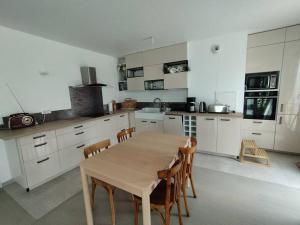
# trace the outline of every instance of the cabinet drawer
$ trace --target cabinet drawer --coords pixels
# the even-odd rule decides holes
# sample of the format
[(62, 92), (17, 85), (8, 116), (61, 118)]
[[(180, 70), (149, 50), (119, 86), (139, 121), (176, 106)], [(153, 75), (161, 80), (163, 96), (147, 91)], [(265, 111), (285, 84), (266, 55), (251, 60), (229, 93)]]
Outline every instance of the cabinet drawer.
[(255, 130), (251, 131), (243, 130), (242, 133), (242, 139), (250, 139), (255, 141), (258, 147), (268, 149), (273, 149), (274, 143), (275, 132), (270, 132)]
[(37, 185), (51, 177), (54, 176), (60, 172), (60, 166), (59, 162), (58, 153), (56, 152), (38, 159), (27, 162), (24, 164), (27, 177), (28, 186), (31, 187)]
[(18, 142), (19, 146), (27, 145), (31, 145), (33, 148), (35, 144), (36, 145), (49, 141), (49, 139), (55, 138), (55, 131), (46, 131), (48, 132), (44, 132), (36, 133), (36, 134), (24, 137), (18, 139)]
[(66, 133), (62, 135), (57, 136), (57, 141), (58, 149), (60, 149), (75, 145), (93, 138), (97, 136), (98, 135), (97, 130), (95, 126), (82, 130), (75, 131), (68, 133)]
[(163, 132), (163, 121), (159, 120), (140, 119), (136, 119), (136, 131), (139, 132), (158, 132)]
[(95, 121), (88, 121), (90, 122), (86, 122), (82, 123), (67, 127), (59, 129), (56, 130), (56, 135), (61, 135), (66, 133), (82, 131), (83, 130), (96, 125)]
[(69, 147), (66, 148), (59, 151), (60, 162), (62, 169), (62, 170), (66, 170), (71, 169), (71, 168), (77, 166), (75, 165), (79, 165), (80, 161), (84, 159), (84, 148), (92, 144), (93, 143), (79, 143), (79, 144)]
[(38, 144), (36, 144), (32, 146), (31, 144), (20, 146), (19, 146), (21, 150), (23, 158), (24, 162), (28, 161), (43, 157), (43, 156), (48, 155), (52, 153), (57, 151), (57, 145), (56, 138), (54, 137)]
[(276, 121), (264, 120), (259, 120), (247, 119), (243, 119), (242, 124), (242, 130), (248, 130), (252, 131), (253, 130), (260, 131), (264, 131), (275, 132)]

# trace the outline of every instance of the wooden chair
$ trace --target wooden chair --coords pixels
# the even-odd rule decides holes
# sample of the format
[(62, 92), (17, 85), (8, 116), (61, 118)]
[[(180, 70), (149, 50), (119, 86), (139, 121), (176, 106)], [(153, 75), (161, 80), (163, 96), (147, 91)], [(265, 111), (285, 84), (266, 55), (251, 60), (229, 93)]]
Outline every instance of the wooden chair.
[[(179, 225), (183, 225), (181, 214), (180, 192), (181, 188), (182, 170), (182, 159), (178, 159), (171, 168), (166, 170), (158, 171), (158, 178), (162, 180), (153, 191), (150, 197), (150, 201), (151, 209), (159, 213), (159, 214), (162, 219), (164, 225), (170, 225), (170, 213), (172, 208), (175, 203), (177, 204), (179, 219)], [(138, 196), (134, 196), (134, 225), (138, 225), (138, 217), (139, 207), (142, 203), (142, 199)], [(164, 213), (160, 211), (164, 208)]]
[(117, 138), (119, 143), (126, 141), (127, 139), (132, 137), (134, 132), (135, 132), (135, 127), (130, 128), (126, 129), (125, 129), (121, 131), (117, 134)]
[(184, 147), (179, 148), (179, 150), (183, 155), (183, 164), (182, 183), (182, 189), (183, 195), (186, 211), (186, 213), (188, 217), (190, 216), (189, 209), (187, 201), (187, 196), (186, 191), (188, 180), (190, 180), (192, 188), (193, 193), (193, 197), (195, 198), (197, 197), (196, 194), (194, 182), (192, 172), (194, 155), (196, 151), (197, 141), (197, 139), (193, 137), (191, 137), (191, 147), (183, 148)]
[[(94, 205), (95, 191), (97, 186), (102, 186), (107, 192), (109, 196), (109, 201), (111, 210), (111, 214), (112, 224), (115, 225), (115, 217), (114, 196), (115, 187), (102, 181), (92, 177), (91, 179), (92, 181), (92, 194), (91, 199), (92, 203), (92, 207), (94, 207)], [(100, 142), (99, 142), (88, 147), (84, 149), (84, 155), (86, 159), (94, 156), (100, 153), (102, 149), (108, 149), (111, 143), (110, 144), (110, 140), (105, 140)]]

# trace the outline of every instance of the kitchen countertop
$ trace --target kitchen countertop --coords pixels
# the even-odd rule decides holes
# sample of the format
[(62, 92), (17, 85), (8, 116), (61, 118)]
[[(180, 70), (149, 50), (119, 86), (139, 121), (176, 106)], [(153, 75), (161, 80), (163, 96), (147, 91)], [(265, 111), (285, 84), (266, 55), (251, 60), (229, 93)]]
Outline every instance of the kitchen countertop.
[(0, 130), (0, 139), (4, 140), (8, 140), (22, 137), (35, 134), (38, 133), (47, 131), (54, 130), (70, 126), (72, 126), (85, 122), (97, 120), (101, 118), (106, 118), (124, 113), (132, 112), (135, 110), (117, 110), (117, 112), (113, 114), (108, 114), (103, 116), (97, 117), (78, 117), (73, 119), (61, 120), (46, 123), (37, 125), (33, 127), (26, 128), (13, 130)]
[(173, 111), (169, 112), (166, 112), (166, 115), (180, 115), (203, 116), (217, 116), (222, 117), (239, 118), (243, 118), (243, 113), (238, 113), (240, 112), (234, 113), (227, 113), (229, 114), (221, 113), (204, 113), (194, 112), (196, 113), (181, 111)]

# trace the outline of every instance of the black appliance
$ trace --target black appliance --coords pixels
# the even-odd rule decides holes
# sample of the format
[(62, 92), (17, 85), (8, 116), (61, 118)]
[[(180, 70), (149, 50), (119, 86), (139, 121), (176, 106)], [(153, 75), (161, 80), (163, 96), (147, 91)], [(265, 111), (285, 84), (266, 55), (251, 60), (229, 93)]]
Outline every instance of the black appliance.
[(102, 92), (102, 87), (100, 86), (76, 86), (74, 87), (69, 87), (70, 97), (72, 109), (75, 115), (80, 116), (84, 116), (95, 117), (104, 115), (104, 110)]
[(205, 102), (200, 102), (199, 105), (199, 112), (201, 113), (205, 113), (207, 111), (206, 104)]
[(196, 112), (196, 98), (194, 97), (187, 97), (187, 112)]
[(8, 121), (8, 127), (11, 129), (18, 129), (22, 128), (31, 127), (35, 125), (35, 118), (31, 115), (27, 113), (16, 113), (18, 114), (13, 114), (9, 116)]
[(274, 90), (278, 89), (279, 71), (272, 71), (272, 72), (252, 73), (250, 73), (246, 74), (245, 83), (245, 91), (262, 90)]
[(257, 92), (245, 92), (244, 103), (244, 118), (247, 119), (254, 119), (271, 120), (275, 120), (276, 112), (277, 101), (278, 95), (278, 91), (261, 91)]

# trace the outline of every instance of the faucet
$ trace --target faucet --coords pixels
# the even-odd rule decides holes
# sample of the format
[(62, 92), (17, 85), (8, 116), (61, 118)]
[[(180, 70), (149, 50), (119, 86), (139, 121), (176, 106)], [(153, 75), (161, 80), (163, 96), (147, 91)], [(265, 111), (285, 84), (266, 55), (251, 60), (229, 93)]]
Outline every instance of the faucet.
[(159, 108), (161, 111), (161, 108), (162, 102), (160, 98), (155, 98), (153, 101), (154, 107), (157, 103)]

